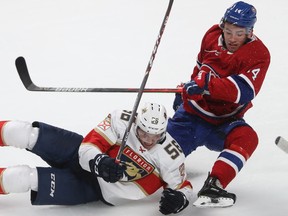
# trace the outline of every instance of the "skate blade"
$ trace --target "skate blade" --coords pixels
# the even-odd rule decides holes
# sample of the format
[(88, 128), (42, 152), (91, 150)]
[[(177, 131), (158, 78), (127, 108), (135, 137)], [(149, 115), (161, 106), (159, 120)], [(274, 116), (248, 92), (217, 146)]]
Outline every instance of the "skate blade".
[(223, 208), (230, 207), (234, 205), (234, 200), (230, 198), (226, 198), (222, 197), (218, 198), (212, 198), (205, 196), (201, 196), (192, 204), (196, 207), (201, 208)]

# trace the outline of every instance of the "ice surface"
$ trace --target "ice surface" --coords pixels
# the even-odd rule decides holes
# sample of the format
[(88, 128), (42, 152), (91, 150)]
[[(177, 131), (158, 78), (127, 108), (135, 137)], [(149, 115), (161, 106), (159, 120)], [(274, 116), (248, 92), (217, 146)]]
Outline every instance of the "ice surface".
[[(52, 93), (28, 92), (23, 86), (16, 72), (14, 61), (19, 56), (25, 56), (33, 80), (37, 84), (43, 86), (76, 87), (139, 87), (149, 61), (169, 0), (6, 0), (0, 0), (0, 61), (1, 119), (38, 120), (78, 132), (84, 135), (106, 116), (108, 112), (117, 109), (132, 109), (136, 98), (136, 93)], [(258, 148), (234, 181), (226, 189), (237, 194), (237, 202), (233, 207), (222, 209), (197, 209), (191, 205), (178, 215), (217, 216), (250, 216), (254, 215), (269, 216), (286, 216), (288, 209), (288, 155), (276, 147), (274, 140), (279, 135), (288, 137), (287, 97), (288, 69), (286, 59), (288, 55), (287, 25), (288, 15), (288, 3), (284, 0), (272, 1), (250, 0), (258, 10), (258, 18), (254, 33), (261, 38), (270, 50), (272, 58), (271, 65), (261, 91), (254, 101), (254, 107), (246, 114), (246, 119), (258, 132), (260, 139)], [(175, 87), (178, 83), (187, 81), (193, 68), (203, 35), (210, 26), (219, 22), (224, 12), (235, 1), (229, 0), (205, 0), (199, 1), (184, 0), (175, 1), (146, 87)], [(158, 211), (158, 201), (160, 196), (159, 192), (148, 199), (122, 206), (111, 207), (98, 203), (69, 207), (63, 206), (30, 206), (29, 193), (0, 196), (0, 216), (13, 215), (48, 216), (53, 215), (72, 216), (77, 215), (103, 215), (107, 216), (124, 215), (162, 215)], [(200, 148), (188, 157), (186, 163), (189, 178), (192, 182), (196, 194), (201, 187), (218, 153), (208, 151), (204, 148)], [(28, 164), (32, 166), (47, 166), (39, 158), (27, 152), (11, 148), (0, 148), (0, 167), (20, 164)], [(142, 101), (156, 101), (167, 106), (169, 116), (173, 114), (172, 105), (174, 94), (158, 94), (144, 93)]]

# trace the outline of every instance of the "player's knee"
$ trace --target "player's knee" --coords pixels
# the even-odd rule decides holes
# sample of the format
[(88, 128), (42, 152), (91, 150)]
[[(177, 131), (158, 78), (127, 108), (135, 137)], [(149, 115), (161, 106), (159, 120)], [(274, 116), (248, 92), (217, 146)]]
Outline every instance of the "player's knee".
[(2, 176), (2, 180), (1, 184), (2, 188), (5, 193), (20, 193), (30, 191), (28, 190), (37, 188), (38, 184), (38, 179), (37, 172), (36, 168), (32, 168), (27, 165), (20, 165), (16, 166), (12, 166), (5, 169), (3, 169)]
[(233, 129), (228, 135), (225, 142), (225, 148), (230, 149), (239, 153), (243, 156), (244, 156), (246, 160), (252, 155), (256, 148), (258, 144), (258, 136), (256, 132), (250, 127), (248, 126), (241, 126)]
[(23, 149), (27, 149), (26, 148), (31, 150), (34, 146), (37, 140), (39, 131), (39, 128), (35, 127), (33, 127), (31, 123), (23, 121), (7, 121), (2, 125), (1, 130), (1, 138), (3, 145), (12, 146)]

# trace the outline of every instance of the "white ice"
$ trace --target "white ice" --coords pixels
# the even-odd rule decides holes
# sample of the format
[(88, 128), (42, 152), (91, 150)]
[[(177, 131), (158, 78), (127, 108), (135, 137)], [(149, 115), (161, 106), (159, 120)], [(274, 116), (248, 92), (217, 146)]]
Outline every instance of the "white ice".
[[(18, 56), (25, 56), (33, 81), (40, 86), (73, 87), (139, 87), (148, 64), (169, 0), (12, 0), (0, 0), (0, 62), (1, 120), (16, 119), (32, 121), (37, 120), (78, 132), (85, 135), (113, 109), (132, 109), (136, 98), (136, 93), (58, 93), (30, 92), (25, 89), (17, 74), (14, 62)], [(265, 0), (249, 0), (258, 10), (258, 20), (255, 26), (255, 34), (260, 37), (270, 50), (272, 58), (271, 64), (261, 91), (254, 101), (254, 106), (246, 115), (246, 119), (258, 132), (260, 139), (259, 146), (244, 168), (226, 190), (236, 193), (238, 198), (236, 203), (233, 207), (222, 209), (197, 209), (191, 205), (178, 215), (217, 216), (255, 216), (286, 216), (288, 209), (288, 155), (276, 147), (274, 140), (279, 134), (288, 138), (287, 96), (288, 90), (287, 60), (288, 52), (287, 27), (288, 13), (288, 4), (286, 0), (269, 1)], [(211, 25), (219, 22), (225, 11), (236, 0), (204, 0), (200, 1), (178, 0), (174, 4), (146, 86), (156, 88), (173, 88), (181, 82), (187, 81), (195, 64), (195, 59), (199, 49), (202, 36)], [(81, 215), (103, 215), (107, 216), (124, 215), (162, 215), (158, 210), (159, 192), (148, 199), (116, 207), (109, 207), (99, 202), (70, 207), (66, 206), (30, 206), (29, 193), (0, 196), (0, 216), (15, 215), (45, 216), (56, 215), (68, 216)], [(204, 149), (200, 148), (188, 157), (186, 163), (188, 175), (194, 187), (195, 195), (200, 189), (218, 154)], [(32, 166), (47, 166), (41, 159), (25, 151), (11, 148), (0, 148), (0, 167), (21, 164), (28, 164)], [(175, 95), (167, 93), (145, 93), (140, 101), (156, 101), (163, 104), (167, 107), (169, 115), (173, 116), (172, 103)]]

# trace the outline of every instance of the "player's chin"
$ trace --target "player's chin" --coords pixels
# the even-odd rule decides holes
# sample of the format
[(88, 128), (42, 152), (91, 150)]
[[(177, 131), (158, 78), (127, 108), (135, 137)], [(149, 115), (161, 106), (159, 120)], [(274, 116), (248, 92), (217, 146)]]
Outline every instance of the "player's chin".
[(149, 149), (153, 147), (154, 145), (154, 143), (150, 143), (144, 142), (141, 144), (147, 149)]
[(239, 46), (238, 45), (227, 45), (227, 47), (230, 53), (231, 52), (233, 53), (239, 49)]

